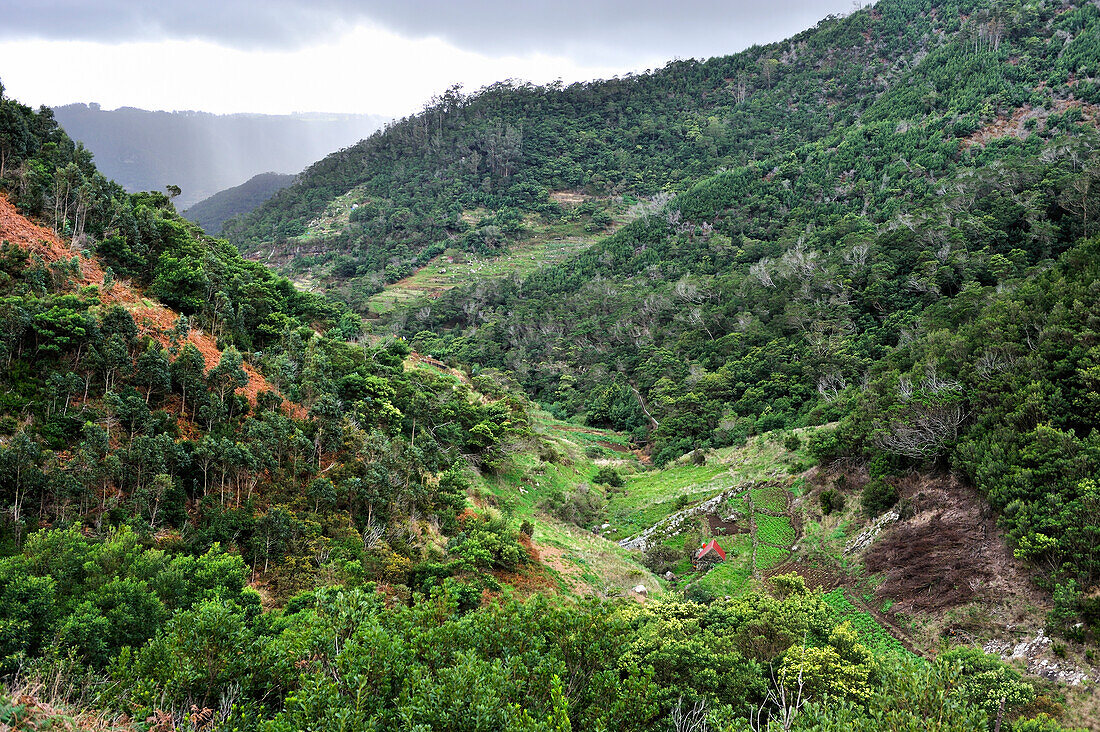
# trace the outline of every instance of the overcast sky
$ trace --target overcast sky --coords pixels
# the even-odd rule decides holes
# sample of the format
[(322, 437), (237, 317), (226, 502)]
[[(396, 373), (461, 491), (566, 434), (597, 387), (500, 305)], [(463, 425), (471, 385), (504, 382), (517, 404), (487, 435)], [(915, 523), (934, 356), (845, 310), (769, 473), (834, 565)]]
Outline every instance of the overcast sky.
[(399, 116), (418, 110), (430, 97), (456, 82), (469, 90), (509, 77), (537, 82), (585, 80), (659, 67), (672, 58), (706, 58), (781, 39), (811, 26), (826, 15), (852, 11), (852, 0), (487, 0), (0, 0), (0, 78), (10, 96), (32, 105), (98, 101), (106, 108), (132, 106), (150, 109), (192, 109), (221, 113), (315, 111), (374, 113)]

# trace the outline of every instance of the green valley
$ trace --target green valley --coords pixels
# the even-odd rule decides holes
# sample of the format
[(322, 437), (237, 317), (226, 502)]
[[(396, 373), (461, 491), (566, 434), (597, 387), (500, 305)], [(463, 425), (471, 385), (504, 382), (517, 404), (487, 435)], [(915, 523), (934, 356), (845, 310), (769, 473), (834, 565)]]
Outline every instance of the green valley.
[(1100, 296), (1100, 4), (1074, 0), (880, 0), (776, 42), (611, 79), (538, 85), (509, 79), (468, 93), (452, 85), (415, 113), (267, 188), (234, 192), (222, 239), (209, 236), (174, 210), (175, 189), (127, 194), (51, 117), (0, 93), (0, 728), (159, 731), (385, 730), (750, 732), (860, 730), (1055, 732), (1100, 726)]

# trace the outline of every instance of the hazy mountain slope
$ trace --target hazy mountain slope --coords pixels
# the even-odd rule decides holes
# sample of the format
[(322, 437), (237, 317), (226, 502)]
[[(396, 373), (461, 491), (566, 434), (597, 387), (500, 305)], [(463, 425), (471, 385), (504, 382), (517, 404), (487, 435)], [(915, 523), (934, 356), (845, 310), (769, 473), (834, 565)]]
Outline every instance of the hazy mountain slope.
[[(899, 80), (944, 35), (958, 30), (959, 16), (977, 3), (965, 1), (950, 13), (926, 13), (921, 2), (890, 2), (844, 19), (830, 19), (788, 41), (702, 62), (679, 60), (649, 74), (561, 87), (499, 83), (468, 97), (451, 89), (421, 114), (399, 122), (358, 145), (319, 161), (263, 206), (226, 230), (232, 240), (247, 252), (268, 247), (274, 231), (279, 250), (294, 251), (301, 244), (351, 256), (360, 267), (389, 281), (405, 276), (421, 252), (443, 243), (486, 252), (522, 235), (524, 215), (535, 215), (554, 221), (563, 209), (548, 195), (552, 190), (583, 189), (602, 195), (645, 195), (684, 188), (715, 169), (781, 155), (806, 141), (820, 139), (836, 128), (854, 122), (885, 88)], [(344, 225), (334, 233), (316, 231), (316, 223), (334, 217)]]
[(73, 138), (81, 142), (95, 155), (97, 165), (107, 177), (120, 183), (129, 192), (152, 190), (163, 191), (166, 185), (177, 185), (183, 190), (176, 203), (182, 209), (265, 171), (294, 174), (318, 158), (355, 143), (371, 134), (386, 121), (379, 115), (315, 114), (269, 115), (247, 114), (217, 115), (200, 112), (169, 112), (124, 108), (104, 110), (97, 105), (73, 104), (54, 108), (54, 116)]
[(237, 186), (221, 191), (191, 206), (182, 212), (183, 216), (199, 225), (205, 232), (216, 235), (220, 232), (223, 224), (227, 219), (250, 212), (267, 200), (278, 191), (292, 183), (296, 177), (292, 174), (262, 173)]

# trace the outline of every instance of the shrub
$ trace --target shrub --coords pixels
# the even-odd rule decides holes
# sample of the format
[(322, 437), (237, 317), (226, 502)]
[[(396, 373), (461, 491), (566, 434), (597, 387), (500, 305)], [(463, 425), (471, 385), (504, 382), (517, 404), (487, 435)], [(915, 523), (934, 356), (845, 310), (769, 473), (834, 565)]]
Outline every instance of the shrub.
[(599, 469), (593, 478), (595, 483), (617, 487), (623, 486), (624, 482), (617, 470), (608, 466)]
[(666, 572), (672, 570), (673, 565), (680, 559), (680, 552), (664, 544), (656, 543), (648, 546), (644, 552), (642, 558), (642, 564), (648, 569), (655, 574), (662, 575)]
[(843, 509), (845, 503), (843, 495), (838, 491), (834, 489), (829, 489), (822, 492), (819, 496), (819, 501), (823, 515), (830, 515), (835, 511), (839, 511)]
[(896, 504), (898, 500), (897, 488), (880, 478), (876, 478), (867, 483), (861, 494), (861, 505), (864, 513), (871, 516), (881, 514)]
[(684, 592), (684, 599), (701, 604), (711, 604), (717, 597), (711, 589), (701, 584), (695, 583), (686, 588)]
[(840, 456), (844, 451), (835, 429), (816, 430), (808, 439), (808, 449), (812, 457), (819, 463), (825, 463), (833, 460)]
[(528, 558), (526, 551), (518, 543), (514, 533), (503, 519), (487, 515), (477, 515), (466, 519), (461, 533), (451, 539), (448, 549), (451, 554), (466, 560), (479, 569), (494, 569), (513, 570), (518, 565), (526, 562)]
[(597, 522), (603, 515), (606, 505), (606, 497), (598, 490), (594, 490), (586, 484), (580, 484), (573, 491), (566, 493), (556, 492), (550, 496), (542, 503), (541, 507), (561, 520), (581, 526), (588, 526)]

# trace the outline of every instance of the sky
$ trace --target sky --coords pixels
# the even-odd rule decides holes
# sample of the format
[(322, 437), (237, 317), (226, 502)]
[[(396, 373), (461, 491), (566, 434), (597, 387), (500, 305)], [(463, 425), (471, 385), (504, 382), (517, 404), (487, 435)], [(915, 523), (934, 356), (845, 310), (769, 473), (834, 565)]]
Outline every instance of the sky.
[(543, 83), (583, 81), (658, 68), (674, 58), (706, 58), (789, 37), (831, 14), (851, 12), (861, 0), (547, 0), (59, 0), (0, 0), (0, 79), (8, 95), (32, 106), (94, 101), (109, 109), (127, 105), (147, 109), (269, 113), (314, 112), (372, 113), (399, 117), (416, 112), (434, 95), (459, 82), (467, 92), (507, 78)]

